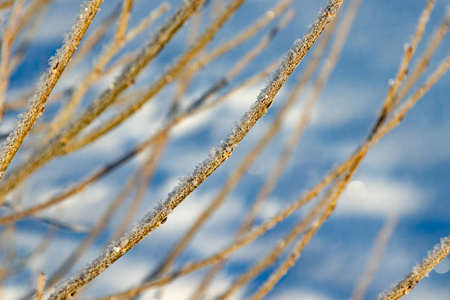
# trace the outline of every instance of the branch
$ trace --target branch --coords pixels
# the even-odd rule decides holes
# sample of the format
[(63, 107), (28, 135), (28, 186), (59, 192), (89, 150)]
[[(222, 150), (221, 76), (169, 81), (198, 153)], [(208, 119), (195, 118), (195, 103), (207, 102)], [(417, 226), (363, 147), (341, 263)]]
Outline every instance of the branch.
[(331, 0), (326, 7), (320, 14), (308, 33), (301, 39), (295, 42), (289, 53), (265, 88), (261, 92), (256, 101), (242, 118), (240, 124), (234, 127), (231, 134), (222, 142), (218, 148), (212, 150), (210, 156), (203, 162), (189, 175), (183, 179), (180, 183), (154, 211), (149, 213), (140, 220), (134, 228), (76, 275), (65, 282), (51, 295), (49, 299), (66, 299), (76, 294), (78, 290), (105, 270), (166, 220), (171, 211), (175, 208), (206, 179), (231, 155), (235, 148), (254, 125), (265, 114), (279, 90), (318, 38), (327, 25), (334, 17), (344, 0)]

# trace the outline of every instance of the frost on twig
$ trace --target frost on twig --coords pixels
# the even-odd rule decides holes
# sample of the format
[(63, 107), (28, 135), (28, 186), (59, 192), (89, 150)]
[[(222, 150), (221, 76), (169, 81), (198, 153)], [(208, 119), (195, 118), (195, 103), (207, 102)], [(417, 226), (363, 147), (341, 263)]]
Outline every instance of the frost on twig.
[(421, 279), (428, 276), (429, 272), (433, 270), (436, 265), (440, 263), (443, 259), (449, 255), (450, 251), (450, 236), (442, 238), (439, 244), (435, 245), (434, 249), (428, 253), (428, 255), (420, 264), (416, 265), (408, 275), (401, 281), (392, 287), (390, 290), (383, 293), (378, 296), (378, 300), (385, 300), (398, 299), (407, 294), (413, 289), (415, 288)]
[[(153, 60), (171, 39), (189, 17), (205, 0), (192, 0), (185, 2), (180, 8), (149, 42), (147, 46), (143, 48), (136, 58), (122, 73), (110, 87), (106, 90), (79, 117), (65, 127), (58, 133), (47, 143), (39, 148), (36, 153), (17, 168), (14, 173), (11, 173), (0, 186), (0, 197), (5, 195), (21, 182), (30, 174), (46, 163), (55, 156), (64, 154), (64, 145), (69, 141), (88, 125), (110, 105), (111, 105), (122, 92), (132, 84), (141, 71)], [(9, 151), (5, 151), (8, 164), (14, 155)], [(4, 162), (7, 160), (1, 159), (2, 165), (0, 171), (4, 171), (7, 166)], [(61, 62), (59, 62), (58, 69), (59, 69)], [(10, 140), (7, 144), (12, 144)], [(41, 104), (40, 109), (44, 108)]]
[(77, 47), (98, 10), (103, 0), (93, 0), (83, 7), (74, 25), (73, 25), (71, 33), (67, 35), (62, 46), (58, 49), (56, 53), (49, 61), (50, 66), (47, 72), (41, 78), (41, 80), (37, 87), (36, 91), (30, 100), (27, 112), (22, 116), (15, 126), (15, 128), (6, 141), (3, 146), (3, 150), (0, 159), (0, 180), (27, 135), (36, 121), (42, 114), (45, 109), (45, 104), (49, 96), (71, 58)]
[(134, 228), (76, 275), (60, 285), (49, 299), (66, 299), (72, 296), (82, 287), (105, 270), (166, 220), (171, 211), (175, 208), (193, 191), (217, 169), (232, 153), (238, 144), (261, 117), (266, 113), (274, 98), (289, 76), (297, 66), (328, 24), (335, 16), (343, 0), (330, 0), (326, 8), (320, 14), (308, 33), (301, 39), (295, 42), (289, 53), (267, 85), (261, 92), (254, 103), (241, 119), (240, 123), (234, 126), (231, 133), (217, 148), (213, 148), (208, 158), (195, 168), (193, 172), (180, 181), (179, 185), (170, 192), (165, 201), (161, 202), (154, 210), (142, 218)]

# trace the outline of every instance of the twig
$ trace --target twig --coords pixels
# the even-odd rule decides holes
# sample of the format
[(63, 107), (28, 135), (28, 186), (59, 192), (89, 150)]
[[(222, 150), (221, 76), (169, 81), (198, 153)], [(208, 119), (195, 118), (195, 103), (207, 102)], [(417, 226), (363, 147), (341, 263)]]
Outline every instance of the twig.
[(168, 141), (167, 135), (162, 135), (154, 147), (152, 152), (149, 156), (145, 163), (145, 167), (143, 168), (142, 173), (137, 185), (137, 191), (135, 196), (131, 204), (111, 240), (116, 240), (125, 234), (133, 220), (144, 199), (148, 189), (149, 184), (152, 180), (153, 176), (158, 165), (159, 159), (163, 153), (166, 145)]
[[(212, 215), (222, 204), (227, 196), (235, 187), (247, 170), (269, 143), (280, 129), (284, 118), (294, 104), (296, 99), (291, 97), (285, 104), (276, 117), (273, 124), (266, 133), (255, 146), (246, 156), (241, 163), (229, 177), (221, 190), (215, 198), (205, 210), (200, 215), (191, 227), (186, 232), (182, 239), (176, 244), (157, 269), (151, 275), (147, 276), (147, 280), (153, 279), (156, 275), (160, 275), (166, 273), (176, 259), (186, 247), (199, 230)], [(318, 60), (314, 59), (309, 62), (305, 72), (302, 76), (306, 85), (306, 80), (310, 75), (308, 71), (315, 69)], [(319, 43), (319, 47), (315, 49), (313, 58), (319, 57), (326, 45), (327, 39), (321, 39)], [(189, 111), (201, 104), (199, 100), (203, 98), (198, 98), (200, 99), (194, 102), (188, 110)], [(266, 37), (261, 40), (265, 44)]]
[(72, 71), (73, 68), (83, 61), (96, 45), (104, 38), (111, 26), (117, 19), (120, 14), (121, 10), (120, 2), (111, 12), (108, 16), (105, 17), (97, 27), (93, 29), (92, 33), (88, 36), (84, 37), (85, 40), (83, 42), (77, 50), (72, 59), (70, 63), (67, 67), (65, 71), (67, 72)]
[(391, 300), (398, 299), (404, 296), (417, 286), (421, 279), (428, 276), (429, 272), (431, 272), (436, 265), (449, 255), (450, 251), (450, 236), (442, 238), (439, 244), (435, 245), (432, 251), (429, 252), (427, 257), (419, 264), (414, 267), (411, 272), (404, 279), (393, 286), (390, 290), (386, 291), (378, 296), (377, 300)]
[[(242, 161), (241, 165), (238, 166), (216, 198), (199, 218), (198, 222), (204, 223), (214, 210), (217, 210), (227, 196), (240, 180), (247, 170), (274, 137), (278, 133), (287, 114), (299, 98), (299, 95), (310, 79), (311, 75), (316, 68), (328, 42), (335, 27), (335, 22), (332, 22), (327, 28), (318, 43), (312, 54), (312, 58), (308, 63), (298, 81), (294, 90), (275, 118), (267, 132), (256, 145)], [(221, 269), (225, 262), (225, 261), (212, 267), (205, 276), (199, 287), (192, 295), (191, 299), (199, 298), (205, 291), (207, 285)], [(255, 201), (251, 207), (249, 212), (235, 236), (238, 241), (248, 229), (253, 219), (255, 211), (252, 211), (255, 206)], [(193, 230), (196, 226), (198, 231), (199, 226), (196, 223), (192, 228)]]
[(404, 55), (402, 59), (396, 76), (389, 88), (388, 93), (383, 103), (383, 107), (373, 128), (374, 132), (381, 125), (392, 111), (393, 103), (394, 98), (400, 86), (403, 82), (408, 72), (409, 67), (412, 58), (422, 37), (424, 32), (432, 10), (434, 8), (435, 0), (428, 0), (427, 4), (424, 9), (419, 19), (417, 27), (416, 32), (410, 45), (406, 44), (404, 48)]
[(337, 201), (350, 180), (356, 171), (367, 151), (364, 151), (356, 158), (346, 171), (347, 172), (341, 174), (336, 180), (335, 184), (329, 189), (329, 194), (325, 196), (325, 199), (330, 199), (326, 209), (319, 219), (313, 222), (310, 229), (305, 233), (288, 256), (271, 275), (253, 295), (247, 299), (252, 300), (258, 300), (263, 298), (267, 293), (271, 291), (279, 280), (286, 274), (288, 270), (294, 266), (303, 250), (318, 230), (335, 209)]
[(170, 4), (166, 2), (163, 2), (155, 10), (151, 11), (148, 17), (142, 20), (140, 24), (139, 24), (128, 32), (125, 37), (126, 42), (128, 42), (133, 39), (149, 26), (159, 17), (170, 9)]
[(283, 0), (275, 7), (258, 20), (252, 24), (244, 31), (234, 38), (224, 43), (216, 48), (210, 52), (201, 57), (189, 65), (185, 72), (192, 73), (198, 71), (204, 67), (212, 61), (236, 47), (252, 37), (258, 33), (261, 29), (269, 24), (275, 17), (279, 15), (286, 10), (289, 5), (294, 1), (292, 0)]
[(276, 245), (268, 255), (236, 279), (230, 287), (217, 298), (223, 300), (228, 298), (236, 291), (268, 267), (273, 264), (285, 249), (309, 226), (319, 213), (325, 209), (329, 203), (330, 193), (332, 190), (331, 188), (328, 192), (310, 211), (282, 240), (278, 241)]
[(125, 41), (125, 32), (127, 28), (131, 7), (133, 3), (133, 0), (125, 0), (122, 4), (122, 9), (118, 19), (117, 27), (114, 35), (110, 43), (104, 47), (102, 52), (98, 55), (98, 59), (89, 72), (80, 83), (74, 88), (70, 98), (58, 112), (55, 117), (51, 125), (51, 129), (47, 138), (54, 135), (57, 132), (66, 124), (81, 101), (83, 97), (92, 83), (99, 78), (101, 73), (106, 65), (112, 58), (122, 47)]
[[(21, 165), (0, 184), (0, 199), (4, 197), (5, 195), (30, 174), (53, 158), (54, 156), (63, 154), (63, 146), (94, 120), (99, 115), (110, 105), (116, 100), (117, 96), (132, 84), (136, 78), (144, 68), (162, 49), (190, 16), (205, 0), (191, 0), (185, 2), (173, 16), (150, 41), (134, 61), (123, 72), (109, 88), (89, 107), (80, 116), (74, 120), (45, 145), (39, 148), (29, 159), (24, 161)], [(8, 150), (4, 152), (7, 159), (8, 164), (14, 155)], [(6, 169), (7, 165), (2, 164), (1, 170)], [(8, 144), (17, 145), (12, 139)], [(59, 67), (55, 60), (54, 65)]]
[(394, 98), (393, 102), (397, 103), (403, 99), (406, 95), (412, 88), (420, 76), (428, 66), (430, 62), (432, 56), (442, 41), (444, 37), (448, 32), (450, 24), (450, 7), (449, 7), (442, 23), (436, 31), (434, 35), (429, 43), (427, 48), (412, 72), (405, 82), (403, 86), (398, 93)]
[(42, 271), (42, 273), (40, 273), (39, 278), (37, 290), (35, 298), (35, 300), (41, 300), (42, 298), (43, 293), (45, 284), (45, 275)]
[(367, 152), (376, 143), (403, 120), (406, 114), (430, 87), (434, 85), (450, 66), (450, 57), (448, 57), (430, 77), (424, 85), (416, 91), (396, 114), (385, 124), (377, 129), (375, 134), (371, 135), (361, 147), (343, 163), (332, 171), (319, 183), (302, 197), (265, 223), (254, 229), (246, 236), (215, 255), (211, 257), (195, 263), (191, 263), (179, 270), (175, 271), (164, 277), (144, 284), (138, 287), (132, 288), (124, 292), (99, 299), (105, 300), (108, 299), (116, 299), (122, 297), (130, 297), (150, 287), (164, 285), (176, 278), (190, 273), (205, 267), (219, 262), (235, 251), (246, 245), (285, 219), (301, 207), (316, 197), (331, 181), (357, 163)]
[(176, 187), (172, 191), (161, 205), (141, 219), (134, 228), (91, 263), (86, 266), (82, 271), (59, 286), (55, 292), (51, 295), (49, 299), (66, 299), (74, 294), (83, 286), (101, 273), (132, 248), (145, 237), (164, 222), (172, 210), (178, 206), (183, 200), (216, 170), (231, 154), (239, 143), (253, 126), (267, 111), (277, 93), (289, 76), (297, 66), (328, 24), (334, 17), (343, 1), (331, 0), (326, 7), (320, 14), (308, 33), (300, 40), (295, 42), (289, 53), (266, 87), (262, 90), (256, 101), (242, 118), (240, 124), (235, 127), (232, 132), (220, 146), (212, 151), (209, 157), (202, 163)]
[[(0, 73), (0, 121), (2, 120), (4, 113), (4, 102), (9, 83), (9, 79), (11, 68), (10, 66), (11, 62), (11, 58), (10, 56), (14, 40), (16, 39), (17, 33), (17, 28), (21, 18), (23, 7), (25, 3), (25, 0), (17, 0), (14, 5), (10, 19), (4, 31), (1, 42), (1, 50)], [(1, 180), (1, 174), (0, 177)]]
[[(315, 102), (319, 94), (318, 90), (320, 90), (324, 85), (332, 70), (334, 65), (338, 59), (341, 50), (356, 13), (360, 1), (353, 1), (339, 29), (333, 45), (331, 46), (332, 52), (328, 60), (330, 63), (323, 68), (316, 82), (311, 96), (305, 105), (307, 107), (303, 110), (302, 115), (299, 119), (297, 127), (287, 143), (282, 155), (258, 194), (255, 199), (246, 218), (237, 233), (237, 237), (241, 237), (250, 227), (255, 217), (261, 208), (264, 200), (272, 190), (281, 175), (287, 164), (289, 159), (292, 154), (304, 128), (308, 122), (310, 116)], [(294, 99), (298, 98), (301, 91), (310, 77), (310, 73), (315, 69), (319, 59), (313, 59), (313, 63), (306, 68), (311, 71), (303, 74), (291, 95), (288, 101), (292, 103)], [(269, 257), (273, 257), (260, 266), (261, 270), (268, 264), (272, 263), (278, 254), (275, 252)], [(280, 121), (277, 117), (270, 129), (276, 128)], [(208, 272), (207, 276), (204, 279), (210, 281), (213, 276), (212, 272)], [(247, 277), (247, 281), (259, 272), (255, 270)], [(280, 114), (281, 119), (286, 113), (290, 106), (283, 107), (284, 114)], [(327, 32), (329, 37), (333, 31), (330, 25)], [(212, 270), (218, 270), (217, 264)]]
[[(247, 218), (241, 229), (242, 233), (250, 227), (254, 219), (259, 212), (265, 200), (270, 194), (278, 182), (296, 148), (303, 133), (311, 117), (312, 113), (321, 91), (325, 85), (335, 66), (339, 59), (342, 50), (359, 6), (361, 0), (352, 0), (342, 20), (337, 29), (335, 38), (331, 47), (331, 51), (317, 78), (313, 84), (312, 91), (305, 103), (301, 114), (293, 131), (285, 144), (283, 151), (281, 155), (260, 190), (253, 203)], [(300, 82), (291, 95), (292, 98), (297, 98), (307, 82)]]
[[(87, 5), (83, 7), (74, 26), (71, 33), (50, 63), (50, 68), (44, 76), (35, 93), (32, 97), (27, 111), (24, 115), (22, 119), (18, 121), (14, 130), (3, 145), (3, 150), (0, 159), (0, 180), (27, 135), (36, 121), (42, 114), (45, 108), (45, 104), (51, 92), (58, 81), (61, 75), (77, 47), (83, 36), (98, 10), (102, 0), (91, 0)], [(4, 199), (0, 199), (1, 204)]]
[(132, 103), (109, 120), (105, 122), (97, 132), (102, 134), (102, 135), (120, 124), (136, 112), (146, 103), (156, 95), (169, 83), (181, 75), (187, 64), (198, 55), (203, 48), (209, 43), (217, 32), (239, 7), (246, 0), (234, 0), (217, 20), (212, 24), (192, 47), (182, 54), (180, 58), (174, 63), (172, 67), (159, 77), (159, 79), (149, 88), (143, 93), (142, 97)]
[(141, 176), (142, 170), (138, 168), (131, 176), (120, 192), (110, 204), (103, 214), (99, 217), (97, 222), (95, 225), (81, 242), (72, 252), (66, 260), (62, 263), (60, 265), (48, 280), (47, 287), (52, 288), (56, 282), (62, 278), (77, 262), (108, 225), (112, 217), (119, 207), (128, 197), (135, 185), (137, 180)]
[(89, 177), (68, 190), (41, 203), (6, 216), (0, 217), (0, 225), (19, 220), (60, 203), (70, 197), (80, 192), (90, 185), (119, 167), (153, 144), (155, 140), (159, 139), (160, 136), (164, 134), (164, 130), (149, 139), (110, 163), (100, 168), (91, 175)]

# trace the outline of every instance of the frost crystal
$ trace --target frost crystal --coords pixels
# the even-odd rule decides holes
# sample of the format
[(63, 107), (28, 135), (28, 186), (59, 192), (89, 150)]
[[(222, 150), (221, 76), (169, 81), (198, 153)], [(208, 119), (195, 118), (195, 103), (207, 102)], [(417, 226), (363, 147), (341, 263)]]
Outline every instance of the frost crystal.
[(126, 246), (128, 243), (129, 242), (128, 239), (125, 239), (121, 241), (120, 244), (121, 247), (126, 247)]

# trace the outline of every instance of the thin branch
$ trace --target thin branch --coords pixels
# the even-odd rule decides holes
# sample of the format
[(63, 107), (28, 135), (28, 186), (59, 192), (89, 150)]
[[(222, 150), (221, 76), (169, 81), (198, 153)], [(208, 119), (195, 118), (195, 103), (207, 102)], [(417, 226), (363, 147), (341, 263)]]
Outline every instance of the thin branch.
[(42, 298), (43, 293), (45, 284), (45, 275), (44, 273), (40, 273), (39, 277), (37, 290), (35, 298), (35, 300), (41, 300)]
[(309, 226), (319, 213), (325, 209), (329, 203), (330, 194), (331, 188), (328, 192), (308, 213), (284, 238), (278, 241), (276, 245), (269, 254), (244, 273), (237, 278), (229, 288), (218, 297), (218, 299), (223, 300), (228, 298), (241, 287), (247, 283), (276, 261), (284, 250)]
[(180, 58), (174, 63), (172, 67), (159, 77), (155, 83), (143, 93), (142, 97), (132, 103), (109, 120), (104, 123), (95, 133), (102, 135), (114, 128), (135, 113), (145, 104), (160, 92), (165, 86), (178, 77), (182, 75), (182, 71), (186, 68), (187, 64), (198, 55), (203, 48), (211, 41), (214, 36), (223, 25), (242, 4), (246, 0), (234, 0), (217, 20), (212, 24), (192, 47), (182, 54)]
[(429, 78), (425, 84), (420, 88), (416, 92), (391, 119), (372, 134), (360, 148), (343, 163), (332, 171), (319, 183), (302, 197), (265, 223), (254, 229), (246, 236), (237, 242), (234, 242), (228, 247), (217, 254), (196, 263), (191, 263), (179, 270), (175, 271), (164, 277), (146, 283), (138, 287), (133, 288), (121, 293), (98, 299), (99, 300), (114, 299), (133, 296), (151, 287), (164, 285), (179, 277), (190, 273), (205, 267), (219, 262), (230, 255), (235, 251), (246, 245), (275, 226), (293, 213), (298, 209), (313, 199), (331, 182), (338, 176), (347, 170), (353, 165), (357, 164), (370, 148), (395, 127), (403, 120), (406, 114), (431, 86), (435, 84), (439, 78), (443, 76), (445, 72), (450, 66), (450, 58), (449, 56)]
[(352, 176), (358, 165), (361, 160), (356, 162), (355, 167), (353, 167), (353, 171), (343, 175), (343, 179), (338, 178), (337, 185), (332, 188), (332, 194), (331, 199), (325, 212), (321, 215), (319, 219), (312, 223), (311, 227), (303, 236), (291, 252), (275, 271), (273, 271), (271, 275), (255, 294), (248, 298), (250, 300), (257, 300), (261, 299), (269, 292), (270, 292), (283, 276), (287, 273), (289, 269), (293, 267), (300, 256), (300, 254), (318, 230), (334, 210), (337, 200)]
[[(246, 218), (237, 233), (237, 237), (241, 237), (250, 227), (255, 217), (261, 208), (264, 200), (274, 187), (286, 166), (308, 121), (310, 116), (315, 102), (319, 94), (318, 90), (323, 87), (332, 70), (334, 65), (337, 61), (341, 50), (343, 46), (359, 5), (359, 1), (353, 1), (344, 18), (343, 22), (340, 26), (333, 45), (331, 46), (332, 52), (328, 59), (329, 63), (322, 69), (313, 89), (313, 93), (305, 105), (306, 107), (303, 111), (296, 128), (286, 145), (282, 155), (260, 191), (254, 201)], [(310, 73), (315, 69), (318, 62), (318, 57), (312, 60), (312, 64), (308, 65), (307, 69), (300, 79), (294, 90), (291, 94), (288, 103), (293, 103), (294, 99), (298, 98), (300, 93), (311, 76)], [(280, 126), (280, 121), (290, 108), (290, 105), (286, 105), (280, 114), (273, 123), (270, 130), (276, 132), (277, 125)], [(220, 265), (215, 265), (206, 276), (204, 280), (210, 282), (216, 272), (220, 269)], [(267, 265), (272, 263), (277, 256), (277, 251), (270, 256), (267, 261), (260, 266), (261, 270)], [(330, 26), (326, 32), (328, 38), (334, 30)], [(252, 270), (256, 273), (250, 273), (248, 280), (260, 271)], [(200, 290), (196, 292), (195, 296), (202, 295)], [(322, 51), (318, 51), (320, 57)], [(323, 48), (326, 44), (327, 43), (323, 43)], [(247, 157), (244, 161), (248, 161)]]
[(51, 288), (72, 268), (98, 237), (108, 225), (114, 214), (127, 198), (132, 191), (136, 183), (137, 179), (141, 176), (142, 171), (139, 167), (131, 176), (120, 192), (110, 204), (101, 216), (100, 215), (97, 222), (95, 225), (76, 248), (72, 251), (71, 255), (60, 265), (48, 280), (47, 287)]
[[(262, 189), (260, 190), (253, 203), (247, 218), (241, 229), (243, 232), (249, 228), (262, 207), (264, 202), (275, 187), (288, 164), (300, 140), (303, 133), (311, 118), (313, 110), (321, 92), (337, 63), (360, 4), (360, 0), (352, 0), (342, 20), (337, 29), (335, 37), (329, 54), (326, 61), (313, 85), (311, 93), (305, 103), (302, 112), (292, 133), (286, 142), (282, 153), (263, 185)], [(290, 96), (294, 99), (298, 97), (307, 82), (300, 82)]]
[(244, 31), (237, 36), (219, 46), (210, 52), (204, 55), (189, 65), (185, 72), (192, 73), (197, 71), (203, 68), (212, 61), (224, 54), (228, 52), (241, 44), (255, 35), (263, 28), (269, 24), (276, 16), (281, 15), (294, 0), (283, 0), (275, 7), (258, 20), (252, 24)]
[(0, 75), (0, 121), (2, 120), (4, 113), (4, 102), (9, 83), (9, 79), (11, 70), (10, 63), (11, 65), (11, 58), (10, 56), (14, 40), (16, 39), (17, 35), (17, 30), (18, 24), (23, 16), (22, 15), (22, 11), (26, 0), (17, 0), (14, 6), (8, 23), (5, 29), (2, 33), (1, 48)]
[(432, 56), (435, 52), (438, 47), (441, 43), (444, 37), (448, 32), (450, 24), (450, 7), (449, 7), (442, 23), (436, 31), (424, 53), (417, 64), (412, 72), (405, 82), (403, 86), (393, 100), (394, 104), (400, 102), (412, 88), (417, 81), (420, 76), (425, 70), (428, 66), (430, 62)]
[(131, 7), (133, 3), (133, 0), (127, 0), (123, 2), (121, 12), (118, 18), (118, 22), (116, 30), (111, 42), (104, 47), (102, 52), (98, 56), (97, 60), (89, 72), (80, 83), (74, 88), (70, 98), (58, 112), (51, 125), (51, 130), (48, 135), (52, 136), (62, 128), (66, 124), (81, 101), (88, 89), (95, 80), (99, 79), (101, 73), (116, 53), (124, 46), (125, 40), (125, 32), (127, 28)]
[[(311, 59), (308, 63), (298, 81), (294, 90), (290, 95), (288, 99), (277, 115), (266, 133), (256, 145), (242, 161), (241, 165), (238, 166), (216, 198), (199, 218), (198, 222), (204, 223), (214, 210), (217, 210), (224, 200), (234, 187), (238, 183), (249, 167), (272, 140), (279, 131), (286, 116), (299, 98), (299, 94), (305, 87), (314, 72), (334, 30), (336, 22), (332, 22), (327, 28), (315, 48)], [(211, 268), (206, 275), (198, 288), (191, 297), (191, 299), (197, 299), (204, 293), (207, 286), (224, 265), (225, 260)], [(243, 222), (235, 237), (238, 240), (247, 232), (255, 214), (254, 207), (259, 198), (257, 197), (254, 201), (246, 218)], [(197, 231), (200, 227), (194, 225), (193, 228), (197, 227)], [(189, 231), (187, 235), (193, 235)]]
[(381, 111), (376, 122), (373, 130), (376, 130), (385, 120), (389, 114), (392, 110), (394, 97), (398, 91), (399, 87), (403, 82), (408, 72), (409, 67), (413, 56), (422, 37), (424, 32), (432, 10), (435, 4), (435, 0), (428, 0), (427, 4), (421, 14), (417, 27), (416, 32), (410, 45), (406, 44), (404, 51), (405, 52), (400, 64), (399, 69), (395, 78), (390, 86)]
[(96, 182), (101, 178), (113, 171), (150, 146), (166, 131), (161, 131), (160, 133), (153, 136), (149, 139), (110, 163), (100, 168), (91, 175), (89, 177), (68, 190), (41, 203), (6, 216), (0, 217), (0, 225), (19, 220), (31, 215), (60, 203), (72, 196), (80, 192), (90, 185)]
[(262, 90), (256, 101), (242, 118), (240, 124), (235, 127), (232, 132), (218, 148), (212, 150), (210, 156), (179, 184), (156, 209), (142, 218), (134, 228), (76, 275), (60, 285), (49, 299), (66, 299), (72, 296), (82, 287), (105, 270), (166, 220), (171, 211), (175, 208), (228, 158), (239, 143), (260, 118), (266, 113), (268, 108), (272, 103), (275, 96), (290, 75), (300, 62), (328, 24), (334, 17), (343, 1), (331, 0), (326, 7), (320, 14), (308, 33), (300, 40), (295, 42), (289, 53), (266, 87)]
[[(160, 30), (138, 56), (133, 63), (131, 63), (108, 89), (89, 107), (80, 116), (72, 122), (59, 133), (47, 144), (39, 148), (34, 155), (24, 162), (0, 184), (0, 199), (2, 198), (18, 184), (22, 181), (30, 174), (46, 163), (56, 155), (60, 155), (65, 144), (69, 141), (88, 125), (110, 105), (115, 101), (118, 95), (128, 88), (140, 73), (156, 56), (170, 40), (173, 36), (190, 16), (205, 0), (191, 0), (185, 2), (166, 24)], [(0, 171), (5, 169), (14, 155), (10, 152), (9, 147), (5, 147), (4, 155), (8, 164), (2, 164)], [(51, 73), (58, 73), (60, 66), (56, 59), (54, 63), (55, 72), (52, 69)], [(18, 143), (13, 139), (9, 139), (8, 146), (10, 144), (18, 149)], [(21, 143), (25, 134), (15, 134), (14, 136), (22, 137)], [(34, 111), (35, 106), (33, 103), (31, 111)], [(40, 114), (43, 107), (39, 106)], [(89, 9), (86, 15), (91, 15)], [(34, 113), (33, 116), (38, 117)]]
[(137, 185), (137, 191), (135, 196), (131, 204), (111, 240), (116, 240), (125, 234), (133, 220), (144, 199), (148, 189), (150, 183), (158, 166), (159, 160), (164, 151), (166, 145), (168, 141), (168, 136), (165, 134), (160, 137), (157, 143), (154, 147), (152, 152), (145, 163), (145, 166), (142, 172), (142, 174)]
[(125, 37), (126, 42), (128, 42), (133, 39), (138, 35), (144, 30), (149, 27), (152, 23), (164, 13), (168, 11), (170, 8), (170, 4), (166, 2), (163, 2), (154, 10), (150, 12), (150, 14), (144, 19), (135, 27), (128, 32)]
[[(50, 68), (44, 76), (35, 93), (32, 97), (27, 111), (24, 115), (22, 119), (17, 122), (15, 129), (10, 135), (4, 144), (2, 153), (0, 159), (0, 180), (27, 135), (36, 121), (42, 114), (45, 108), (45, 104), (51, 92), (56, 84), (69, 61), (76, 49), (88, 27), (95, 16), (103, 0), (91, 0), (87, 5), (83, 7), (74, 26), (71, 33), (50, 63)], [(0, 204), (4, 201), (0, 199)]]
[(84, 41), (77, 50), (72, 59), (70, 63), (66, 68), (66, 72), (70, 71), (81, 62), (83, 61), (96, 45), (98, 45), (105, 36), (112, 25), (117, 19), (121, 11), (119, 3), (111, 12), (108, 16), (105, 17), (97, 27), (93, 29), (92, 33), (88, 36), (84, 37)]
[(408, 294), (411, 290), (415, 288), (422, 278), (427, 277), (429, 273), (433, 270), (435, 266), (450, 254), (450, 236), (442, 238), (439, 244), (435, 245), (432, 251), (429, 251), (428, 256), (419, 264), (415, 266), (412, 270), (403, 280), (399, 282), (395, 285), (389, 290), (379, 295), (377, 299), (380, 300), (391, 300), (398, 299)]
[[(157, 275), (165, 274), (168, 271), (175, 260), (184, 250), (192, 239), (204, 224), (223, 203), (227, 196), (234, 188), (245, 174), (247, 170), (279, 131), (281, 129), (282, 121), (289, 111), (289, 110), (295, 103), (296, 98), (291, 97), (284, 105), (274, 120), (273, 124), (252, 150), (251, 149), (241, 163), (229, 177), (221, 190), (215, 198), (205, 210), (200, 215), (197, 219), (186, 232), (183, 237), (174, 247), (157, 269), (151, 275), (147, 276), (147, 280), (153, 279)], [(314, 51), (313, 58), (308, 64), (305, 72), (301, 77), (304, 84), (299, 86), (301, 87), (305, 85), (310, 74), (309, 71), (314, 70), (318, 62), (318, 59), (314, 59), (320, 56), (326, 46), (329, 34), (326, 34), (325, 39), (321, 39), (318, 46)], [(274, 36), (270, 34), (262, 39), (260, 45), (266, 44), (266, 39)], [(199, 100), (195, 101), (191, 107), (197, 107), (203, 98), (199, 98)], [(242, 65), (239, 62), (237, 66)], [(188, 111), (193, 109), (189, 107)], [(261, 48), (256, 46), (255, 49)]]
[(259, 289), (248, 299), (251, 300), (257, 300), (261, 299), (269, 292), (270, 292), (279, 281), (295, 264), (303, 250), (326, 220), (331, 215), (335, 208), (338, 200), (341, 194), (361, 163), (366, 154), (367, 154), (368, 148), (362, 148), (363, 150), (348, 167), (336, 180), (335, 184), (330, 188), (329, 192), (330, 194), (325, 196), (325, 200), (331, 198), (327, 208), (317, 221), (312, 223), (310, 228), (303, 236), (288, 256), (271, 275)]

